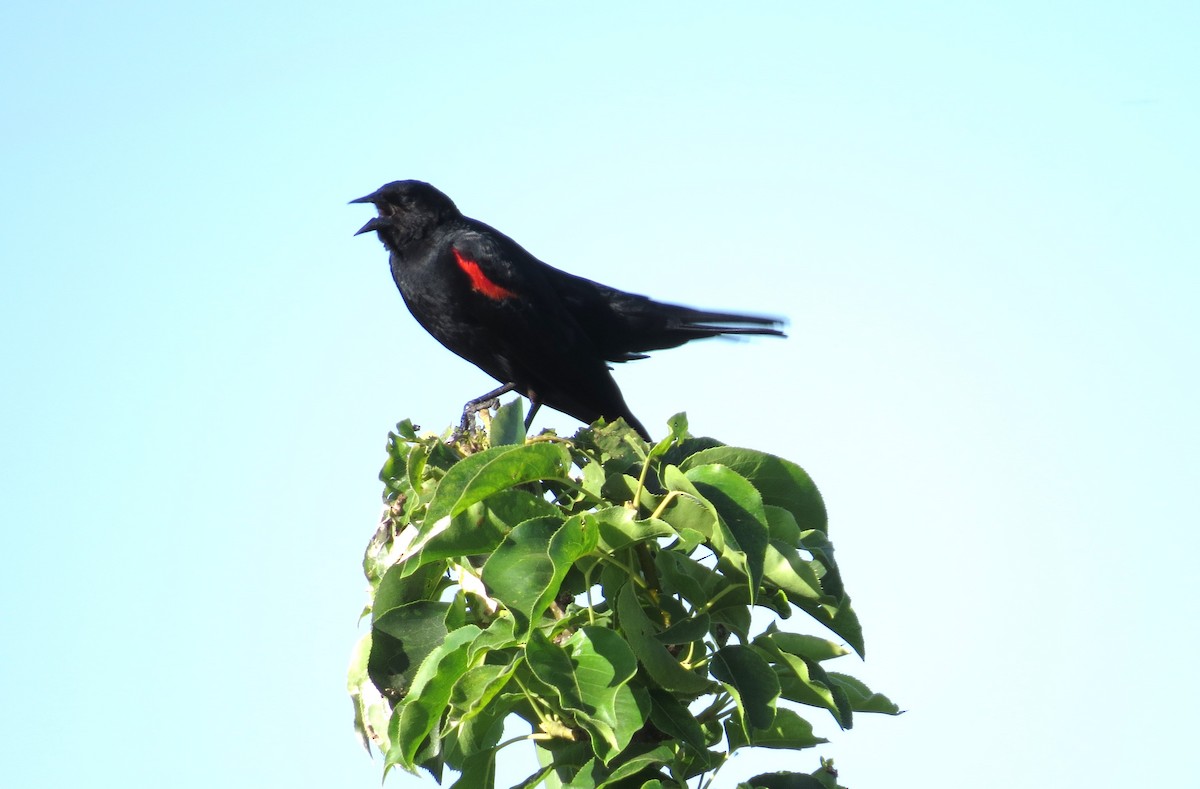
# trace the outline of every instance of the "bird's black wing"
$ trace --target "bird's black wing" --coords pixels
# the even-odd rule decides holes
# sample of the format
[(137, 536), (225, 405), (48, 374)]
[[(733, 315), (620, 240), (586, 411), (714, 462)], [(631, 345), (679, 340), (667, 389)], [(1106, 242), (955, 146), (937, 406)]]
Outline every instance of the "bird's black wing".
[[(636, 423), (610, 374), (600, 340), (605, 327), (585, 324), (555, 288), (555, 279), (564, 273), (543, 263), (510, 238), (481, 223), (472, 221), (469, 226), (455, 232), (445, 265), (457, 267), (470, 289), (471, 319), (490, 332), (489, 354), (494, 366), (489, 371), (494, 376), (512, 382), (532, 398), (589, 423), (602, 415), (610, 419), (621, 417)], [(472, 360), (488, 370), (482, 360)]]

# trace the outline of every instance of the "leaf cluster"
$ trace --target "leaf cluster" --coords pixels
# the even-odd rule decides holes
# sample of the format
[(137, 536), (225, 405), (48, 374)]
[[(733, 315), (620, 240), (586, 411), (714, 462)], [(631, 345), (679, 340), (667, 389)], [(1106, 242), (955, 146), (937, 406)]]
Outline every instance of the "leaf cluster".
[[(826, 669), (827, 661), (864, 649), (861, 629), (834, 558), (823, 501), (811, 479), (798, 465), (772, 455), (691, 436), (682, 414), (670, 420), (671, 435), (651, 446), (621, 422), (587, 428), (568, 440), (548, 433), (527, 439), (516, 403), (501, 408), (487, 430), (449, 443), (436, 436), (421, 436), (405, 421), (390, 436), (383, 470), (385, 515), (365, 554), (364, 570), (370, 586), (370, 629), (356, 649), (349, 680), (360, 736), (383, 752), (387, 769), (425, 770), (441, 783), (445, 769), (456, 771), (458, 789), (494, 786), (497, 751), (514, 741), (534, 740), (541, 764), (521, 787), (685, 787), (688, 781), (714, 772), (740, 747), (803, 749), (825, 742), (797, 709), (822, 710), (847, 729), (858, 712), (898, 713), (896, 706), (855, 679)], [(826, 765), (812, 775), (774, 774), (750, 782), (760, 786), (836, 786)], [(843, 641), (782, 631), (775, 622), (800, 612)], [(514, 715), (528, 723), (530, 734), (502, 743), (505, 724)], [(767, 613), (768, 625), (755, 633), (754, 609)]]

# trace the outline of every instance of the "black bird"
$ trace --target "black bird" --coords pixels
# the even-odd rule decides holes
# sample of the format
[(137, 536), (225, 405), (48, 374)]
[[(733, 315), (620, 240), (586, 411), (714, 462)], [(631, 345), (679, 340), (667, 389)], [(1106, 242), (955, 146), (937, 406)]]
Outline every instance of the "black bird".
[(526, 427), (543, 404), (590, 424), (601, 417), (611, 421), (621, 417), (647, 441), (651, 437), (626, 404), (607, 363), (646, 358), (646, 351), (675, 347), (691, 340), (721, 335), (782, 335), (780, 319), (702, 310), (658, 302), (569, 274), (540, 261), (509, 237), (479, 221), (464, 216), (448, 196), (425, 182), (410, 180), (393, 182), (351, 203), (373, 203), (380, 212), (355, 234), (375, 231), (389, 252), (392, 276), (414, 318), (443, 345), (496, 379), (502, 386), (466, 404), (462, 422), (501, 394), (514, 390), (531, 401)]

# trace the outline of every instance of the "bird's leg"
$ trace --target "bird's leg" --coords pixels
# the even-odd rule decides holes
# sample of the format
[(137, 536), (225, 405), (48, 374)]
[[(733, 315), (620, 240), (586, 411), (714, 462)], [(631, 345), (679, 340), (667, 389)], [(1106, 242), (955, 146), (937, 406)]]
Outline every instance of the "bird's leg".
[(541, 402), (530, 397), (530, 409), (526, 416), (524, 426), (527, 433), (536, 414), (541, 406)]
[(508, 383), (472, 400), (465, 404), (458, 432), (465, 434), (468, 430), (472, 418), (478, 411), (490, 408), (498, 403), (498, 397), (517, 388), (515, 383)]

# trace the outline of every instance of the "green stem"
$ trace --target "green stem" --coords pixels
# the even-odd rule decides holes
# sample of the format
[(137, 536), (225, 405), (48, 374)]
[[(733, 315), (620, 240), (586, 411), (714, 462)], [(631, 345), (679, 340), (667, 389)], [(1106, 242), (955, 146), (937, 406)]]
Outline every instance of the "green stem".
[(544, 728), (547, 723), (547, 719), (538, 706), (544, 703), (528, 690), (520, 680), (520, 678), (514, 673), (512, 677), (529, 702), (531, 708)]
[(524, 735), (516, 736), (494, 747), (493, 750), (497, 752), (506, 747), (513, 744), (524, 741), (545, 741), (554, 739), (554, 736), (544, 733), (532, 733)]
[(670, 502), (682, 495), (682, 491), (670, 491), (665, 495), (660, 503), (650, 517), (654, 519), (660, 518), (663, 512)]
[(622, 570), (625, 574), (644, 588), (646, 588), (646, 582), (637, 574), (633, 568), (607, 554), (597, 552), (597, 553), (590, 554), (600, 561), (617, 567)]
[(645, 481), (648, 475), (649, 466), (654, 456), (652, 451), (647, 453), (638, 481), (638, 486), (632, 503), (635, 512), (640, 511), (640, 498), (642, 493), (645, 488)]
[(709, 612), (713, 608), (714, 604), (724, 596), (740, 588), (729, 584), (716, 593), (702, 606), (696, 609), (693, 613), (697, 615)]

